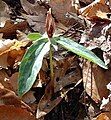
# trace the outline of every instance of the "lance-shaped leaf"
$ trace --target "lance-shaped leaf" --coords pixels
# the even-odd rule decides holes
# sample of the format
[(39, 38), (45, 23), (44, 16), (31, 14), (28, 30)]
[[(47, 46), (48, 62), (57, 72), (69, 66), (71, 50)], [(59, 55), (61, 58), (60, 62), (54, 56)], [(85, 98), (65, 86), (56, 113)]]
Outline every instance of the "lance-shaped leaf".
[(24, 56), (21, 63), (19, 71), (20, 72), (19, 77), (19, 81), (18, 86), (19, 86), (18, 90), (18, 94), (21, 96), (27, 92), (29, 91), (36, 79), (36, 77), (41, 68), (42, 64), (42, 61), (45, 54), (49, 51), (50, 47), (50, 41), (48, 41), (48, 40), (44, 38), (45, 39), (42, 39), (38, 41), (35, 42), (28, 50)]
[(56, 42), (63, 46), (63, 47), (76, 54), (84, 58), (85, 58), (94, 63), (105, 69), (107, 69), (107, 67), (104, 62), (91, 51), (89, 50), (85, 47), (75, 42), (69, 38), (60, 37), (56, 38), (58, 39)]
[(34, 41), (42, 37), (43, 36), (39, 33), (29, 33), (27, 37), (31, 40)]

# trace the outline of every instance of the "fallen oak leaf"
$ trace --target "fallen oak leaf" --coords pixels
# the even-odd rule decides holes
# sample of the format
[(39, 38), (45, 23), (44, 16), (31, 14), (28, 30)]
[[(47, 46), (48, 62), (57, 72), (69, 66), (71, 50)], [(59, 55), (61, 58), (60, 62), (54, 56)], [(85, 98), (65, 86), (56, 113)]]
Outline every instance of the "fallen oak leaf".
[(0, 33), (3, 33), (3, 38), (7, 38), (14, 35), (15, 37), (16, 33), (16, 30), (18, 30), (22, 31), (26, 29), (27, 27), (28, 29), (28, 25), (27, 21), (25, 21), (15, 24), (11, 21), (9, 20), (7, 20), (4, 27), (2, 28), (0, 28)]

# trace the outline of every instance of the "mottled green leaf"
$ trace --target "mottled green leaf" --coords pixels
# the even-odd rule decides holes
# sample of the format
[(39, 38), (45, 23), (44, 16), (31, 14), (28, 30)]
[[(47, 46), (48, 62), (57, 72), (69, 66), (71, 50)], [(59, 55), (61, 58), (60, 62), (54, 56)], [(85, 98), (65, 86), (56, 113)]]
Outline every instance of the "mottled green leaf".
[(94, 63), (105, 69), (107, 69), (107, 67), (104, 62), (91, 51), (89, 50), (85, 47), (75, 42), (69, 38), (59, 37), (57, 38), (55, 39), (57, 39), (56, 42), (63, 46), (63, 47), (76, 54), (84, 58), (85, 58)]
[(44, 55), (49, 51), (50, 47), (50, 43), (47, 39), (43, 38), (45, 39), (42, 39), (38, 41), (35, 42), (28, 50), (24, 56), (21, 63), (19, 71), (19, 81), (18, 86), (19, 86), (18, 90), (18, 94), (21, 96), (30, 90), (30, 89), (34, 83), (36, 79), (36, 77), (41, 68)]
[(27, 36), (30, 40), (34, 41), (42, 37), (43, 36), (39, 33), (29, 33), (31, 34), (27, 34), (29, 35)]

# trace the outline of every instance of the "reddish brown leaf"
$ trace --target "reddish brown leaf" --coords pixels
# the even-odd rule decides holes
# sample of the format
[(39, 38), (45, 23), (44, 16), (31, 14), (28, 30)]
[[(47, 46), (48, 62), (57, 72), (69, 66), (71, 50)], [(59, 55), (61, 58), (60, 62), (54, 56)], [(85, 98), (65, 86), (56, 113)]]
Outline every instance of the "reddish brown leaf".
[(7, 105), (9, 106), (3, 105), (1, 105), (0, 108), (0, 120), (35, 120), (35, 117), (29, 112), (25, 109), (21, 108), (19, 108), (12, 106)]
[(21, 30), (19, 31), (25, 30), (28, 26), (26, 21), (25, 21), (15, 24), (11, 21), (9, 20), (7, 20), (4, 27), (2, 28), (0, 28), (0, 33), (3, 33), (3, 38), (7, 38), (13, 35), (16, 35), (16, 30)]
[(19, 98), (14, 92), (6, 88), (4, 88), (4, 87), (0, 82), (0, 105), (12, 105), (18, 108), (24, 108), (28, 110), (26, 111), (33, 112), (33, 110)]

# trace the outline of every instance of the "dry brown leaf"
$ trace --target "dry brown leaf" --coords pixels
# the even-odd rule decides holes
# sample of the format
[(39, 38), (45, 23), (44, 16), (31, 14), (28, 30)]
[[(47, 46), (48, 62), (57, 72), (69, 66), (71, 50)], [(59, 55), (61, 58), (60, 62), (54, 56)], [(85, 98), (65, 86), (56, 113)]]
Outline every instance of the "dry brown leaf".
[[(111, 101), (110, 101), (105, 105), (103, 106), (103, 110), (107, 112), (104, 113), (104, 116), (106, 116), (106, 118), (110, 118), (107, 120), (111, 120)], [(98, 116), (98, 119), (96, 120), (101, 120)], [(100, 116), (101, 118), (101, 115)]]
[(13, 88), (13, 90), (17, 95), (18, 85), (18, 76), (19, 72), (15, 72), (17, 73), (12, 74), (12, 76), (8, 78), (9, 83), (10, 83)]
[(29, 15), (23, 14), (21, 15), (25, 18), (26, 18), (29, 24), (34, 31), (39, 31), (40, 33), (44, 33), (45, 32), (45, 28), (44, 25), (45, 27), (45, 22), (47, 10), (42, 6), (41, 6), (36, 2), (33, 4), (30, 3), (26, 0), (20, 0), (21, 2), (21, 4), (23, 8), (28, 14)]
[[(91, 119), (94, 120), (110, 120), (111, 118), (110, 118), (105, 114), (107, 113), (101, 113), (101, 114), (96, 117), (97, 118)], [(111, 113), (110, 112), (110, 114), (111, 114)]]
[(66, 13), (68, 12), (72, 12), (77, 13), (76, 9), (75, 8), (72, 4), (73, 1), (71, 0), (50, 0), (49, 5), (51, 6), (52, 10), (52, 12), (57, 20), (58, 21), (66, 26), (69, 26), (74, 23), (74, 20), (72, 20), (68, 18), (66, 18)]
[[(18, 88), (18, 74), (20, 73), (17, 72), (11, 75), (13, 76), (9, 77), (6, 73), (5, 70), (0, 70), (0, 83), (2, 83), (2, 85), (6, 88), (8, 89), (6, 90), (11, 90), (17, 94)], [(30, 91), (21, 98), (22, 100), (23, 101), (28, 104), (31, 104), (35, 102), (36, 100), (34, 96), (34, 92)]]
[(107, 15), (107, 13), (110, 13), (111, 12), (109, 6), (105, 4), (105, 0), (97, 0), (93, 2), (87, 6), (83, 8), (82, 8), (79, 10), (82, 15), (89, 19), (98, 19), (98, 18), (110, 20), (109, 19)]
[(15, 62), (21, 61), (22, 58), (25, 52), (25, 49), (22, 47), (25, 47), (29, 42), (29, 40), (23, 41), (12, 40), (8, 40), (2, 41), (1, 39), (0, 44), (1, 44), (0, 49), (0, 66), (4, 68), (6, 68), (8, 66), (13, 66)]
[(55, 59), (56, 59), (55, 64), (55, 69), (54, 74), (55, 72), (54, 83), (54, 90), (55, 92), (59, 91), (66, 86), (72, 84), (72, 83), (76, 83), (82, 78), (81, 73), (81, 71), (78, 65), (78, 62), (76, 57), (74, 56), (72, 56), (64, 58), (58, 58), (61, 56), (56, 56)]
[(110, 80), (110, 78), (106, 78), (107, 74), (108, 73), (104, 72), (104, 70), (99, 67), (95, 65), (91, 65), (89, 62), (85, 62), (84, 64), (83, 71), (83, 77), (84, 87), (87, 93), (94, 101), (98, 103), (101, 99), (102, 100), (103, 97), (107, 98), (109, 92), (108, 91), (106, 87), (107, 83), (108, 84)]
[(9, 20), (7, 20), (4, 27), (0, 28), (0, 33), (3, 33), (3, 38), (7, 38), (11, 36), (16, 35), (16, 30), (21, 30), (19, 31), (27, 30), (25, 29), (29, 27), (28, 26), (27, 21), (25, 21), (15, 24), (11, 21)]
[(9, 106), (3, 105), (1, 105), (0, 108), (0, 120), (35, 120), (35, 117), (29, 112), (25, 109), (21, 108), (19, 108), (12, 106), (7, 105)]
[(26, 104), (22, 101), (21, 100), (14, 92), (6, 88), (1, 84), (0, 85), (0, 104), (3, 105), (12, 105), (16, 107), (19, 107), (24, 108), (31, 112), (33, 112), (31, 108)]
[(8, 76), (5, 69), (1, 69), (0, 72), (0, 82), (3, 86), (9, 90), (11, 90), (16, 93), (17, 93), (18, 84), (17, 86), (18, 82), (17, 79), (18, 81), (18, 72), (17, 72), (11, 75), (13, 76), (10, 77)]
[(9, 77), (5, 71), (6, 70), (1, 69), (3, 70), (0, 70), (0, 83), (6, 88), (10, 90), (14, 90), (9, 80)]
[(3, 27), (6, 21), (10, 19), (10, 17), (7, 13), (7, 7), (8, 7), (6, 3), (2, 1), (0, 1), (0, 27)]
[(46, 101), (46, 97), (48, 97), (44, 95), (39, 104), (38, 104), (36, 116), (37, 119), (44, 116), (48, 113), (61, 102), (62, 98), (63, 97), (58, 97), (55, 99), (51, 101), (52, 100), (48, 99)]
[(25, 103), (30, 104), (35, 102), (36, 100), (34, 96), (34, 92), (32, 91), (30, 91), (27, 93), (23, 96), (22, 95), (22, 99)]

